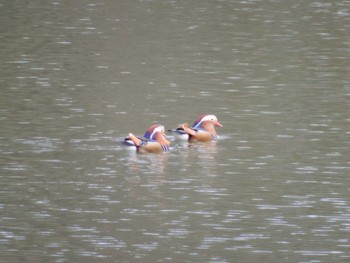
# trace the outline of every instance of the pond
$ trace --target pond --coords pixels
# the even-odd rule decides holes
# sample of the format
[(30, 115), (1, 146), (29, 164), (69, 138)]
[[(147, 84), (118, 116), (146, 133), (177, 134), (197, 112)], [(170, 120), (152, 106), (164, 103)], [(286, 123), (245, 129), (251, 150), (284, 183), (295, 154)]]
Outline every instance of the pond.
[[(0, 1), (0, 181), (1, 185), (0, 218), (0, 251), (2, 260), (9, 262), (311, 262), (350, 262), (350, 139), (350, 80), (349, 67), (350, 2), (346, 1), (246, 1), (240, 0), (180, 1), (70, 1)], [(199, 143), (178, 142), (170, 134), (171, 152), (160, 154), (138, 154), (119, 145), (130, 131), (141, 137), (150, 125), (158, 123), (171, 130), (184, 122), (192, 123), (203, 113), (215, 114), (224, 127), (216, 129), (220, 137), (215, 142)]]

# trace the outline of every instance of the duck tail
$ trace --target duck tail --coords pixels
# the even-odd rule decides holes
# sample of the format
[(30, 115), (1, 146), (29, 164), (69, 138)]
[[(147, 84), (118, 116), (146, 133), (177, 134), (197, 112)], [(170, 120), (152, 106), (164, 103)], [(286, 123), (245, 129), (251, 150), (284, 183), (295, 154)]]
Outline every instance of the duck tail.
[(196, 133), (197, 132), (193, 129), (189, 127), (188, 123), (185, 123), (181, 124), (178, 128), (178, 129), (182, 129), (185, 132), (191, 136), (195, 135)]
[(139, 147), (142, 145), (142, 140), (134, 135), (135, 134), (129, 133), (128, 138), (133, 141), (136, 146)]

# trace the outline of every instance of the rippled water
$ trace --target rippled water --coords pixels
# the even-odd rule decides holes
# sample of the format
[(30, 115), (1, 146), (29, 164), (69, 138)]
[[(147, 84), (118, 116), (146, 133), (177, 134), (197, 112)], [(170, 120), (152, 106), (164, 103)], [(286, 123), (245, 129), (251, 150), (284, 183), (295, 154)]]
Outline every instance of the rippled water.
[[(348, 0), (334, 1), (218, 1), (56, 1), (0, 1), (0, 195), (0, 262), (311, 262), (350, 262), (350, 169), (349, 152), (350, 122), (349, 114), (350, 80), (350, 4)], [(224, 127), (218, 129), (221, 138), (215, 143), (191, 144), (172, 141), (171, 152), (163, 154), (140, 154), (124, 149), (119, 143), (130, 131), (141, 136), (152, 123), (160, 123), (171, 129), (183, 122), (191, 123), (202, 113), (216, 114)]]

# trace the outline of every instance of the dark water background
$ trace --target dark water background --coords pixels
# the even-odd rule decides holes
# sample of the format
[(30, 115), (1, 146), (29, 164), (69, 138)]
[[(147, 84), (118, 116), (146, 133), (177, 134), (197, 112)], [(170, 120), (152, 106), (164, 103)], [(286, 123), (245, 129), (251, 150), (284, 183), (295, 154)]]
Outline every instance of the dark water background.
[[(0, 262), (304, 262), (350, 262), (350, 104), (350, 2), (346, 0), (335, 1), (267, 0), (159, 1), (70, 1), (66, 0), (12, 1), (0, 0)], [(171, 129), (184, 121), (192, 123), (202, 113), (216, 114), (224, 127), (219, 129), (220, 141), (209, 144), (173, 143), (170, 154), (154, 155), (139, 155), (124, 149), (115, 143), (131, 132), (141, 135), (153, 123), (160, 123)]]

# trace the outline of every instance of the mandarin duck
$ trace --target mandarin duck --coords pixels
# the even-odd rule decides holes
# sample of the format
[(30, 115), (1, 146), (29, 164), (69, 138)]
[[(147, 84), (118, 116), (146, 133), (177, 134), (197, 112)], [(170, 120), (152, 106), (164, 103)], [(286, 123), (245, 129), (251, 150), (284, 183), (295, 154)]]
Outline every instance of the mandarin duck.
[(124, 143), (125, 145), (136, 147), (136, 151), (138, 152), (145, 153), (155, 153), (166, 152), (170, 150), (170, 142), (166, 138), (165, 130), (164, 126), (158, 124), (154, 124), (156, 125), (153, 125), (148, 129), (144, 135), (144, 139), (142, 139), (138, 137), (131, 133), (129, 133), (128, 137), (125, 138)]
[(217, 139), (218, 135), (215, 129), (215, 126), (222, 127), (224, 126), (218, 121), (216, 116), (211, 114), (205, 115), (199, 117), (191, 127), (190, 127), (188, 123), (184, 123), (179, 126), (176, 130), (171, 130), (175, 137), (182, 140), (187, 140), (191, 142), (203, 142), (215, 140)]

